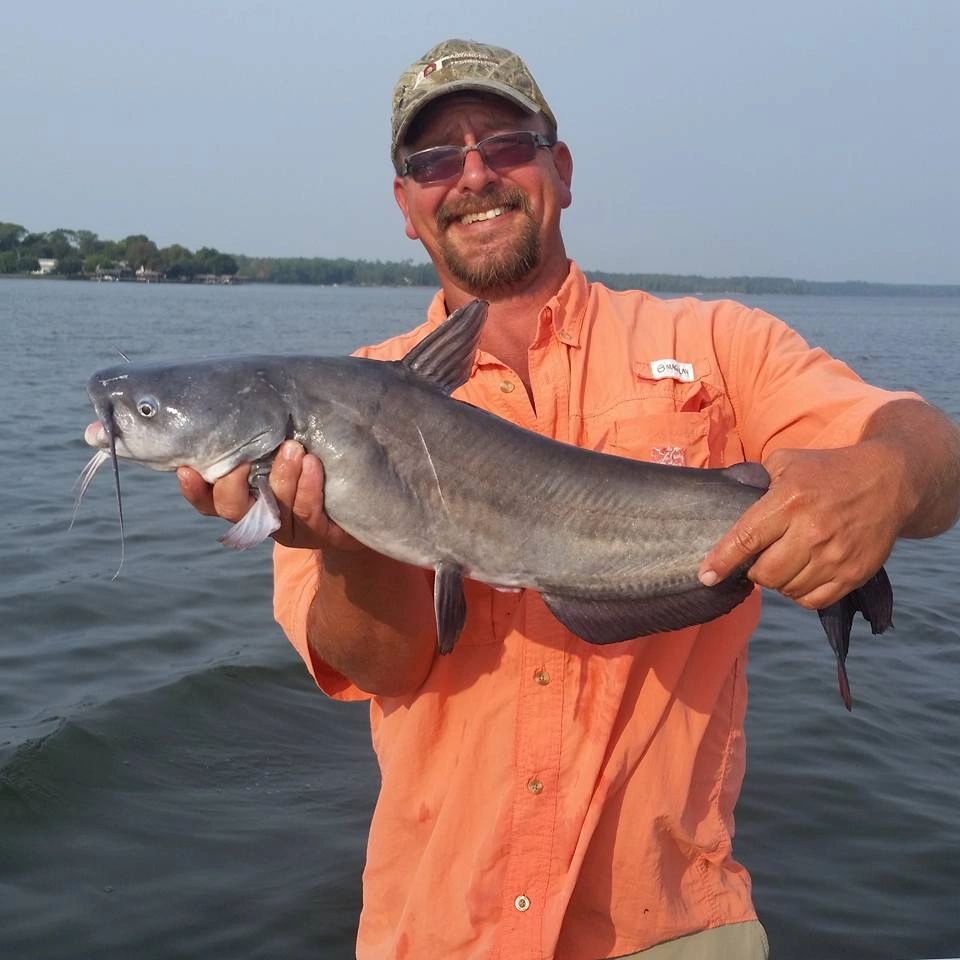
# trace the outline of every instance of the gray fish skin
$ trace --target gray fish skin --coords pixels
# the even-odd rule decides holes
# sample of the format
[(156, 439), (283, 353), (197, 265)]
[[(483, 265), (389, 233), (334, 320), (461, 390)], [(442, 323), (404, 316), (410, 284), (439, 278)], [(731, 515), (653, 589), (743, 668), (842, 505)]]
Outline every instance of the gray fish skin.
[[(701, 559), (742, 513), (764, 493), (769, 479), (758, 464), (742, 464), (725, 470), (661, 466), (590, 451), (548, 439), (448, 396), (468, 377), (487, 306), (476, 301), (454, 314), (401, 362), (387, 362), (348, 357), (246, 357), (159, 366), (122, 365), (93, 375), (87, 388), (103, 430), (87, 441), (104, 449), (112, 436), (116, 455), (161, 471), (191, 465), (211, 483), (241, 463), (269, 458), (286, 437), (298, 440), (325, 464), (325, 511), (344, 529), (369, 547), (398, 560), (437, 571), (436, 603), (440, 651), (451, 650), (464, 620), (462, 576), (500, 587), (536, 589), (560, 621), (588, 642), (607, 643), (702, 623), (730, 611), (754, 589), (742, 570), (710, 589), (700, 584), (697, 574)], [(845, 613), (831, 618), (841, 625), (833, 644), (842, 670), (850, 630)], [(857, 606), (870, 618), (870, 599)], [(272, 497), (264, 482), (261, 497)]]

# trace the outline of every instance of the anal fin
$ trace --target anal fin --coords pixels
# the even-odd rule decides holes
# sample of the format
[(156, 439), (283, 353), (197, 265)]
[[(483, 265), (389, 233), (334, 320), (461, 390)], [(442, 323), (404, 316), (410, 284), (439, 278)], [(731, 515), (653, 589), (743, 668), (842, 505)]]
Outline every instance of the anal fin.
[(556, 618), (574, 634), (591, 643), (606, 644), (701, 624), (727, 613), (749, 596), (755, 586), (742, 575), (734, 575), (711, 588), (699, 585), (681, 593), (648, 597), (586, 598), (560, 594), (543, 593), (543, 600)]

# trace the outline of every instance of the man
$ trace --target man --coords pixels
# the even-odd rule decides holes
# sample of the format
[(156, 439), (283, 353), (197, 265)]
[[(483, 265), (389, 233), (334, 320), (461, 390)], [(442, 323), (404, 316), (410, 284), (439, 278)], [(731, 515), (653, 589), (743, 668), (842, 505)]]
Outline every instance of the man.
[[(371, 828), (357, 954), (363, 960), (394, 958), (598, 960), (629, 955), (660, 959), (766, 957), (766, 940), (752, 907), (749, 876), (732, 857), (733, 810), (743, 776), (746, 645), (759, 613), (758, 591), (732, 613), (702, 627), (596, 648), (561, 628), (534, 592), (508, 593), (467, 582), (468, 621), (452, 655), (437, 657), (430, 574), (375, 554), (335, 526), (323, 513), (323, 465), (287, 442), (272, 469), (271, 483), (284, 512), (275, 553), (276, 615), (324, 692), (343, 700), (368, 698), (383, 785)], [(951, 526), (960, 510), (960, 438), (951, 423), (916, 397), (874, 389), (770, 316), (729, 302), (660, 301), (639, 292), (616, 293), (588, 282), (566, 254), (560, 228), (561, 211), (571, 204), (572, 158), (544, 97), (520, 57), (500, 48), (452, 39), (432, 49), (400, 78), (393, 100), (394, 191), (409, 237), (424, 244), (443, 286), (418, 329), (360, 353), (380, 359), (398, 359), (455, 309), (477, 296), (490, 300), (489, 313), (473, 375), (455, 396), (559, 440), (633, 457), (702, 467), (762, 459), (773, 479), (770, 490), (704, 559), (700, 578), (711, 585), (755, 555), (750, 578), (812, 609), (827, 606), (864, 581), (884, 562), (897, 536), (931, 536)], [(185, 467), (179, 474), (185, 496), (202, 512), (237, 520), (251, 505), (243, 468), (209, 488)]]

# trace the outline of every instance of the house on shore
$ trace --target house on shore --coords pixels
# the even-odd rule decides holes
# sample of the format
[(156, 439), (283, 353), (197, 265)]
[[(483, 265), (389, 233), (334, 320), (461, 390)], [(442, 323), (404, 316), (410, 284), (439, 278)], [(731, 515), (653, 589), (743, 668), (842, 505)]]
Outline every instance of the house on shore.
[(157, 282), (161, 279), (161, 275), (158, 271), (146, 268), (145, 266), (141, 265), (136, 271), (135, 276), (136, 282), (144, 282), (148, 283), (153, 282)]
[(199, 274), (194, 277), (194, 282), (206, 284), (229, 285), (236, 285), (246, 282), (246, 278), (240, 277), (234, 274)]

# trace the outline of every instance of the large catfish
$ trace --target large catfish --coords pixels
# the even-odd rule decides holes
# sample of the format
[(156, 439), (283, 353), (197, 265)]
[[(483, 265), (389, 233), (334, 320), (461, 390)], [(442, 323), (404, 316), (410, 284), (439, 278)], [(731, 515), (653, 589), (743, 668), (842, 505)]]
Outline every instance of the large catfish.
[[(257, 504), (221, 540), (240, 549), (265, 539), (280, 523), (266, 474), (276, 450), (287, 437), (299, 441), (325, 464), (325, 509), (334, 521), (364, 544), (398, 560), (435, 570), (435, 605), (439, 651), (451, 652), (465, 620), (464, 576), (499, 587), (536, 589), (559, 621), (586, 642), (605, 644), (700, 624), (727, 613), (753, 591), (744, 568), (711, 588), (700, 584), (697, 569), (708, 549), (767, 488), (770, 478), (758, 463), (741, 463), (725, 469), (698, 469), (657, 465), (586, 450), (543, 437), (449, 396), (469, 377), (487, 306), (476, 300), (456, 312), (398, 362), (347, 357), (258, 356), (152, 366), (125, 364), (94, 374), (87, 388), (99, 421), (87, 429), (86, 440), (99, 448), (82, 475), (81, 495), (98, 467), (112, 457), (119, 505), (118, 457), (162, 471), (189, 464), (210, 482), (248, 461)], [(849, 710), (850, 694), (844, 665), (854, 613), (861, 611), (877, 634), (891, 624), (893, 592), (882, 567), (866, 584), (819, 614), (837, 659), (841, 695)]]

